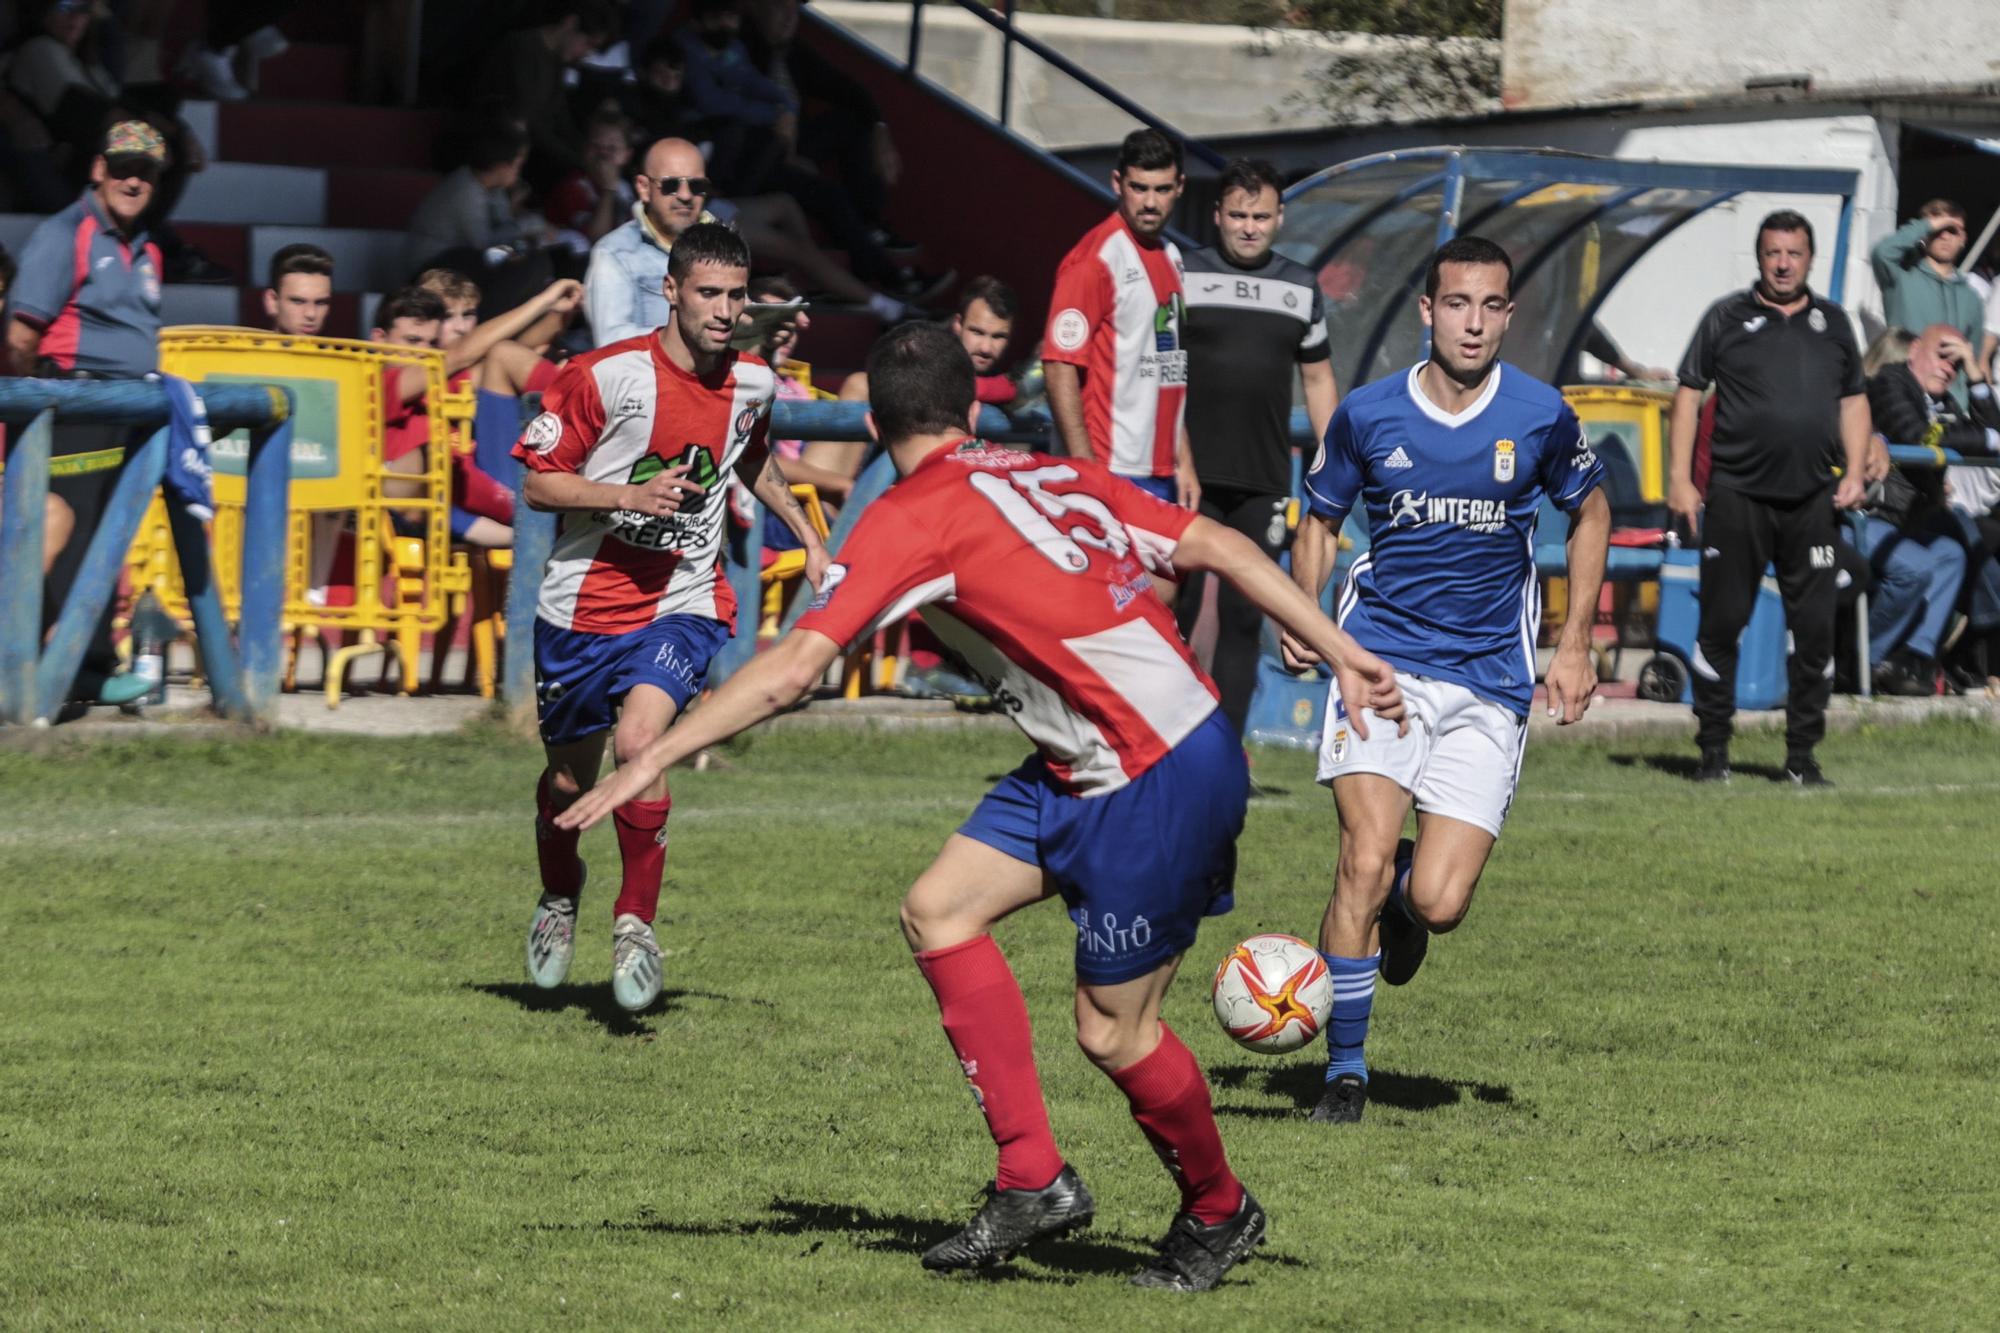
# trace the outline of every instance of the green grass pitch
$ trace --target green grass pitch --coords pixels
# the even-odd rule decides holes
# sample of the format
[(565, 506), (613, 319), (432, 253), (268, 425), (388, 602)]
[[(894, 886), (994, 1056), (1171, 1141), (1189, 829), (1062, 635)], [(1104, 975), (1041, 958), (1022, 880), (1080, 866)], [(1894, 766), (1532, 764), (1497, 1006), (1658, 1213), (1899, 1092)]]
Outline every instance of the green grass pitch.
[(1743, 739), (1728, 790), (1680, 781), (1688, 746), (1663, 741), (1532, 746), (1513, 818), (1463, 929), (1438, 941), (1415, 983), (1376, 999), (1374, 1101), (1359, 1128), (1308, 1125), (1319, 1057), (1260, 1058), (1231, 1046), (1207, 1013), (1207, 975), (1234, 940), (1262, 930), (1315, 931), (1333, 856), (1331, 807), (1302, 754), (1259, 751), (1234, 916), (1207, 922), (1167, 1012), (1208, 1070), (1233, 1163), (1270, 1210), (1270, 1244), (1211, 1296), (1185, 1299), (1124, 1286), (1172, 1211), (1173, 1193), (1114, 1089), (1072, 1046), (1069, 1013), (1071, 927), (1052, 904), (1016, 917), (999, 934), (1027, 993), (1057, 1137), (1099, 1198), (1098, 1225), (983, 1280), (928, 1277), (915, 1256), (969, 1215), (992, 1149), (893, 922), (899, 892), (1024, 742), (993, 731), (890, 735), (794, 729), (740, 742), (724, 770), (674, 774), (662, 1008), (632, 1019), (607, 994), (613, 839), (596, 831), (573, 985), (541, 994), (522, 981), (522, 938), (535, 896), (530, 801), (538, 751), (495, 730), (395, 743), (289, 736), (253, 741), (133, 741), (0, 757), (0, 1327), (818, 1327), (917, 1328), (1460, 1326), (1989, 1327), (2000, 1302), (2000, 949), (2000, 735), (1972, 724), (1834, 736), (1821, 753), (1840, 790), (1801, 793), (1758, 775), (1781, 757), (1775, 736)]

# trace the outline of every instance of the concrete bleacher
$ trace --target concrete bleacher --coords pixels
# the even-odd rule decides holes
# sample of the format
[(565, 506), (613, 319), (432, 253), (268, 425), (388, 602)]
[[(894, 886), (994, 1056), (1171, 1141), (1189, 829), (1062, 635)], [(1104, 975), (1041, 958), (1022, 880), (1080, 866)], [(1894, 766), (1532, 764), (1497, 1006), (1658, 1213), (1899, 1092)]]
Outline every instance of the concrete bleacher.
[[(295, 40), (289, 51), (264, 66), (262, 95), (247, 104), (186, 100), (180, 112), (209, 158), (209, 168), (191, 177), (172, 221), (181, 235), (237, 277), (231, 285), (166, 284), (161, 309), (166, 324), (262, 324), (261, 292), (271, 255), (287, 244), (308, 240), (335, 254), (336, 297), (328, 331), (337, 336), (366, 337), (368, 318), (381, 294), (403, 281), (403, 224), (439, 177), (431, 168), (434, 141), (443, 120), (438, 112), (352, 105), (356, 49), (336, 41)], [(18, 257), (41, 216), (0, 213), (0, 244)]]

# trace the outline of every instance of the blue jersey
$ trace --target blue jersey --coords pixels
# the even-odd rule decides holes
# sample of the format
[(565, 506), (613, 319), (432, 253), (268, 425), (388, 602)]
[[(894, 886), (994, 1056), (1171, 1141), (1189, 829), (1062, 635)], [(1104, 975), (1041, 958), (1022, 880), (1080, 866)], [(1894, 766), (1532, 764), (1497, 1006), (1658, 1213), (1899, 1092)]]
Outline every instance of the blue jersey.
[(1304, 483), (1310, 512), (1339, 524), (1357, 503), (1365, 506), (1372, 548), (1355, 562), (1339, 595), (1338, 620), (1358, 642), (1403, 671), (1454, 682), (1525, 717), (1532, 698), (1540, 601), (1533, 551), (1536, 520), (1544, 495), (1566, 512), (1573, 512), (1602, 480), (1602, 469), (1577, 418), (1556, 389), (1505, 363), (1495, 366), (1480, 397), (1456, 418), (1430, 402), (1417, 386), (1420, 367), (1364, 386), (1344, 397)]

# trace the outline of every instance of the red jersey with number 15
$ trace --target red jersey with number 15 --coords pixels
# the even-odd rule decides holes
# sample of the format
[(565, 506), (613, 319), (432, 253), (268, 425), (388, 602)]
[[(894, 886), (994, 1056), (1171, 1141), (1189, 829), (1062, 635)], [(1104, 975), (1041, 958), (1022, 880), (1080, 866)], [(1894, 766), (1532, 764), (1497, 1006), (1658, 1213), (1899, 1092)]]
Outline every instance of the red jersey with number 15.
[(659, 518), (634, 511), (564, 513), (538, 599), (537, 616), (556, 628), (614, 634), (644, 627), (669, 614), (692, 614), (734, 625), (735, 598), (720, 563), (727, 499), (725, 483), (745, 453), (764, 453), (776, 380), (768, 364), (748, 353), (728, 353), (716, 371), (699, 378), (669, 360), (656, 333), (648, 332), (569, 360), (544, 395), (544, 412), (526, 427), (512, 454), (532, 471), (573, 473), (609, 485), (638, 485), (677, 463), (707, 491), (673, 515)]
[(1096, 796), (1118, 789), (1146, 771), (1215, 711), (1218, 692), (1182, 643), (1171, 614), (1151, 589), (1148, 571), (1172, 574), (1172, 555), (1194, 514), (1155, 499), (1098, 464), (969, 442), (935, 453), (868, 507), (839, 553), (810, 609), (796, 624), (847, 645), (873, 628), (922, 608), (925, 622), (971, 669), (1039, 749), (1054, 775), (1079, 796)]

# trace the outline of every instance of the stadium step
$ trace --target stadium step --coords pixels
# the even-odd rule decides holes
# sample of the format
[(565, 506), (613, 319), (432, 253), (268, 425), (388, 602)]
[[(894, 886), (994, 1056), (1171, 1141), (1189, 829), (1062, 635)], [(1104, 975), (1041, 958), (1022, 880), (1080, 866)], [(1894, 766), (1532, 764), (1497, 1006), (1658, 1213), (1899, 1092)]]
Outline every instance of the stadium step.
[(334, 285), (337, 292), (387, 291), (399, 285), (407, 275), (404, 257), (405, 237), (401, 230), (271, 225), (250, 228), (248, 281), (266, 272), (272, 255), (285, 245), (302, 242), (318, 244), (334, 256)]
[(248, 228), (239, 224), (177, 223), (175, 229), (185, 241), (197, 248), (212, 261), (236, 274), (239, 283), (253, 283), (259, 281), (250, 268)]
[(337, 227), (402, 230), (426, 194), (434, 187), (440, 178), (433, 171), (404, 168), (370, 168), (336, 167), (326, 171), (326, 224)]
[(819, 305), (812, 310), (809, 326), (800, 339), (799, 357), (817, 366), (860, 366), (866, 359), (868, 350), (882, 332), (883, 324), (878, 316), (862, 307)]
[(258, 97), (267, 101), (271, 99), (337, 102), (352, 97), (355, 88), (356, 54), (354, 46), (293, 39), (288, 49), (280, 55), (263, 62), (258, 69)]
[(223, 105), (217, 109), (217, 156), (228, 161), (295, 165), (306, 159), (320, 167), (395, 168), (430, 169), (433, 142), (445, 122), (443, 112), (324, 103), (256, 101)]
[(190, 177), (185, 192), (173, 215), (176, 223), (283, 224), (318, 226), (328, 222), (328, 172), (314, 167), (218, 161)]

